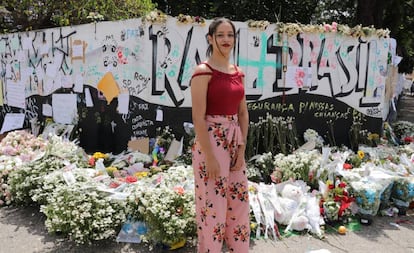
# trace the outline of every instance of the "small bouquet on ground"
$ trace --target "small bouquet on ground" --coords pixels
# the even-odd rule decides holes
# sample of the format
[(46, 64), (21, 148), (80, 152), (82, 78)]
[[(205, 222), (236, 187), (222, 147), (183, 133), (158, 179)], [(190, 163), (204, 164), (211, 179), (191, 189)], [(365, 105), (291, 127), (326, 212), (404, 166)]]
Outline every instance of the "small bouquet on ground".
[(333, 182), (328, 180), (326, 184), (320, 182), (320, 190), (322, 194), (321, 203), (321, 214), (327, 222), (341, 221), (347, 221), (347, 217), (352, 214), (351, 210), (351, 206), (354, 202), (355, 199), (348, 193), (348, 187), (347, 182), (341, 181), (338, 176), (335, 182)]
[(166, 245), (171, 249), (184, 246), (187, 239), (194, 236), (196, 231), (194, 196), (193, 174), (191, 166), (179, 166), (175, 167), (170, 167), (166, 172), (161, 172), (149, 178), (139, 181), (128, 199), (128, 203), (132, 219), (144, 221), (149, 230), (142, 238), (144, 241), (156, 244), (159, 243)]
[(357, 181), (350, 182), (350, 188), (351, 186), (350, 192), (354, 195), (356, 202), (358, 206), (358, 212), (364, 215), (375, 216), (379, 209), (381, 201), (381, 197), (383, 193), (389, 184), (389, 182), (385, 180), (376, 179), (371, 177), (363, 177), (361, 180)]
[(410, 202), (414, 201), (414, 176), (408, 176), (404, 177), (400, 177), (395, 180), (392, 190), (391, 196), (396, 206), (400, 207), (408, 207), (410, 203)]

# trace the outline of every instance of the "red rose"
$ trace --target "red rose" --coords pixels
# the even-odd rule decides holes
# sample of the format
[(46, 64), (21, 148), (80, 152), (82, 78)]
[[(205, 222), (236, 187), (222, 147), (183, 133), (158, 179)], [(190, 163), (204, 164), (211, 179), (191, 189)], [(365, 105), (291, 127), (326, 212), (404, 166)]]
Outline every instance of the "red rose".
[(128, 183), (132, 183), (137, 181), (137, 178), (134, 176), (127, 176), (126, 179), (127, 184)]
[(338, 186), (341, 188), (344, 188), (348, 185), (344, 182), (341, 182)]
[(352, 165), (348, 163), (344, 163), (343, 165), (343, 169), (348, 170), (350, 170), (354, 167)]
[(404, 142), (406, 143), (410, 143), (413, 142), (413, 138), (409, 136), (408, 136), (404, 138)]
[(336, 187), (332, 184), (329, 184), (328, 187), (328, 189), (332, 190), (333, 189)]
[(91, 166), (95, 166), (95, 160), (93, 156), (92, 155), (89, 159), (89, 165)]

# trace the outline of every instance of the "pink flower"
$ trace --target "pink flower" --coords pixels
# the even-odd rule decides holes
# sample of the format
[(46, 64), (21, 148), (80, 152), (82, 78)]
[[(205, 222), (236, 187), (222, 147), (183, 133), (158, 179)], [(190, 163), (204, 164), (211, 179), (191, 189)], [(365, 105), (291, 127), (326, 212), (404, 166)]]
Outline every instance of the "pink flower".
[(332, 26), (332, 32), (336, 32), (337, 30), (337, 23), (336, 22), (332, 22), (331, 28)]
[(173, 189), (174, 191), (180, 195), (183, 195), (185, 192), (184, 188), (181, 186), (175, 186)]

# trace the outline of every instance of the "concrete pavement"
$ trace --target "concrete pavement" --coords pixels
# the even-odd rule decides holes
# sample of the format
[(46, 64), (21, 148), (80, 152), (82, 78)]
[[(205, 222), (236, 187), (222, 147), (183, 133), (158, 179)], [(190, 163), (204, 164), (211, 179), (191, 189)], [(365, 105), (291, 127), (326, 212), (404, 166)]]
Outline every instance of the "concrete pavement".
[[(409, 210), (406, 216), (386, 217), (375, 216), (372, 225), (361, 225), (357, 231), (348, 231), (344, 236), (327, 227), (326, 239), (319, 239), (307, 234), (296, 235), (276, 241), (257, 239), (251, 241), (251, 253), (287, 252), (302, 253), (320, 250), (327, 250), (333, 253), (352, 252), (359, 253), (373, 252), (414, 253), (414, 210)], [(183, 248), (173, 251), (166, 250), (159, 247), (151, 250), (147, 245), (139, 244), (118, 243), (113, 240), (107, 240), (91, 245), (77, 246), (72, 242), (57, 235), (49, 235), (44, 225), (44, 218), (36, 207), (17, 208), (13, 207), (0, 208), (0, 253), (65, 253), (69, 252), (90, 253), (98, 252), (103, 253), (146, 253), (150, 252), (159, 253), (167, 252), (184, 253), (196, 253), (195, 248), (189, 243)]]

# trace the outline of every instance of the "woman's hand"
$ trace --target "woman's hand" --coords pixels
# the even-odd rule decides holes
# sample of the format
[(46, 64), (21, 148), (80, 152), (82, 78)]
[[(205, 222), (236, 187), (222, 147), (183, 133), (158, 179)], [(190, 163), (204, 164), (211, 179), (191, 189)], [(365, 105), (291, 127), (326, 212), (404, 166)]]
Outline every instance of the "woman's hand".
[(232, 160), (231, 163), (230, 171), (237, 171), (241, 169), (245, 166), (245, 145), (239, 145), (235, 155)]
[(206, 158), (206, 171), (208, 179), (216, 179), (220, 174), (220, 166), (217, 160), (214, 156), (212, 156)]

